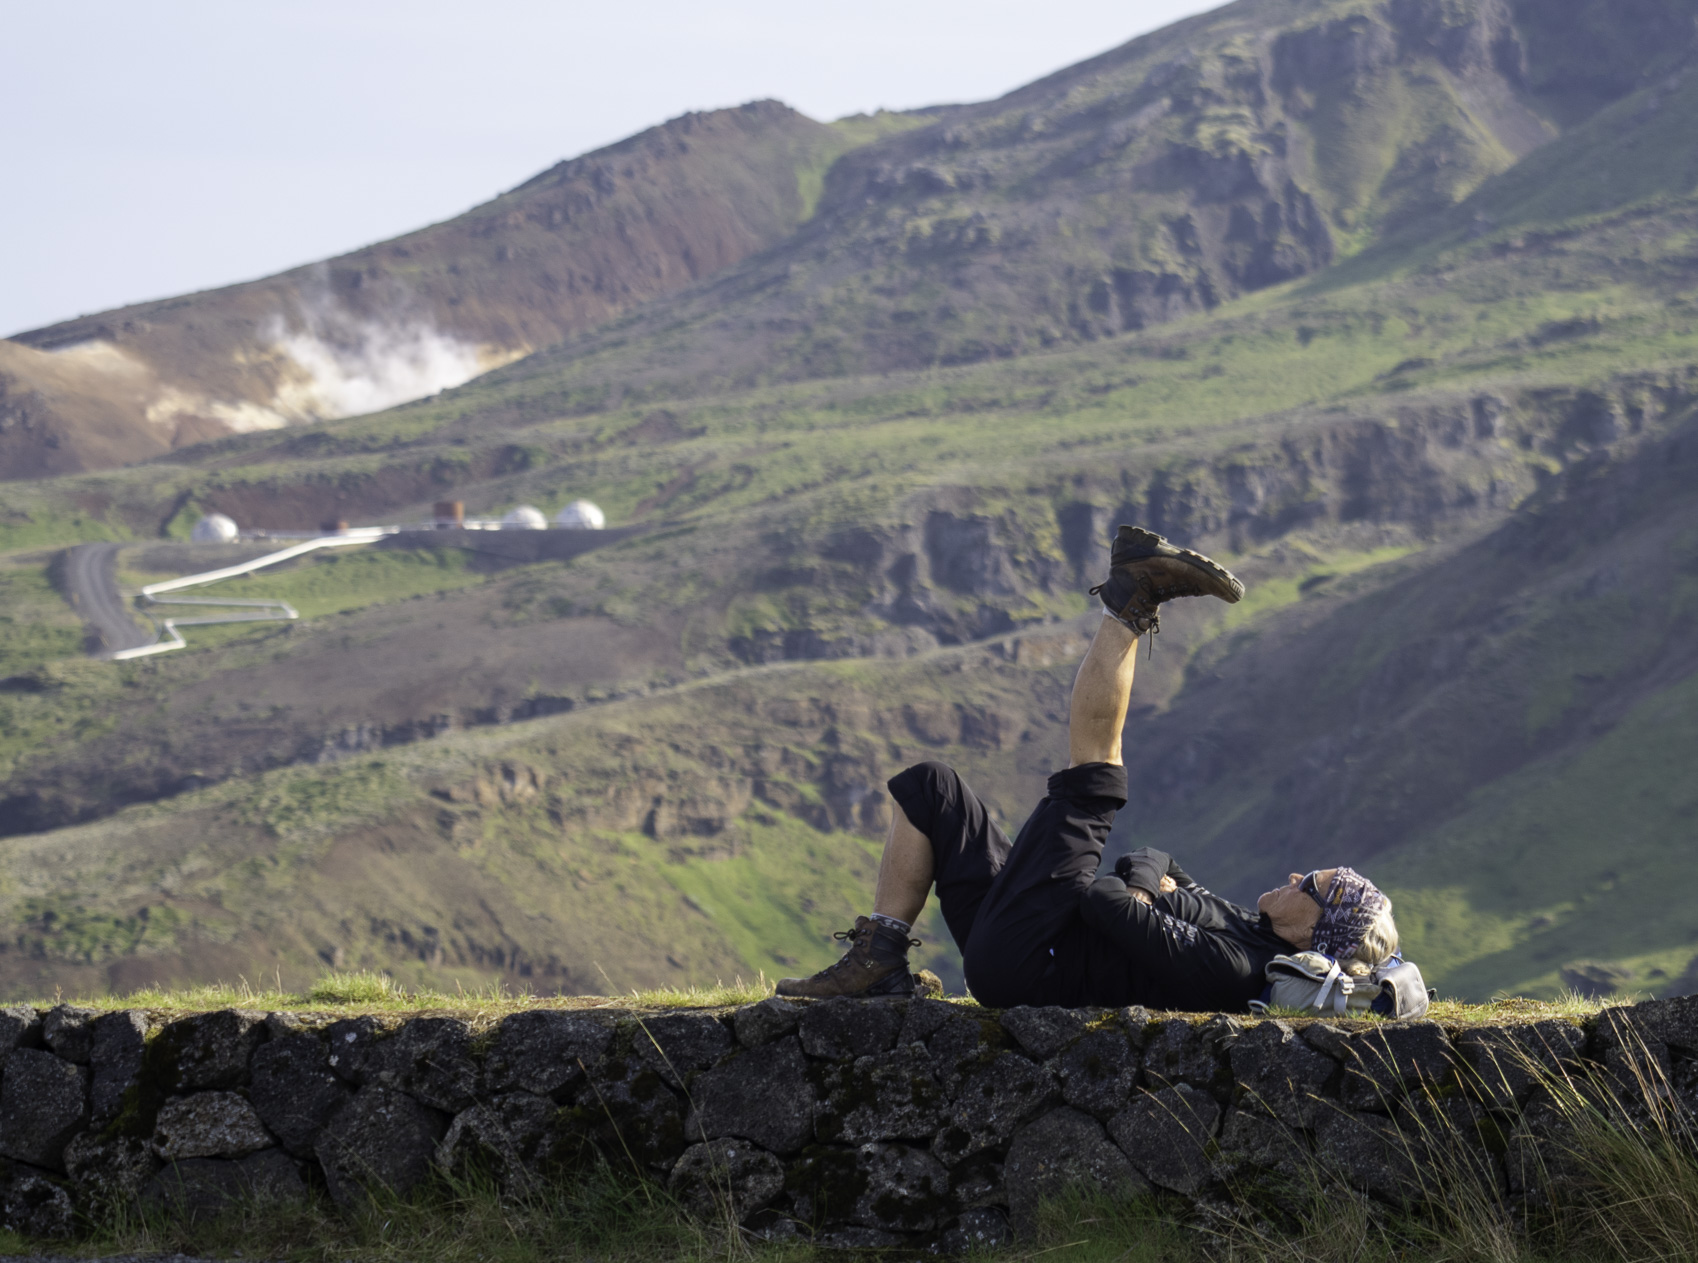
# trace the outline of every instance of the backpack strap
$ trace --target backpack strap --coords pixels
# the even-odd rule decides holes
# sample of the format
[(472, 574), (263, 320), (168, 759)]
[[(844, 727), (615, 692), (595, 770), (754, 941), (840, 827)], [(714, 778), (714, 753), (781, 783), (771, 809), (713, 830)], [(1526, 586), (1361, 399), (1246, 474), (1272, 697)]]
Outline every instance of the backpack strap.
[(1269, 987), (1255, 1012), (1264, 1012), (1269, 1006), (1327, 1012), (1342, 1016), (1347, 1013), (1355, 982), (1334, 959), (1324, 953), (1306, 951), (1289, 955), (1276, 956), (1266, 967), (1265, 974)]

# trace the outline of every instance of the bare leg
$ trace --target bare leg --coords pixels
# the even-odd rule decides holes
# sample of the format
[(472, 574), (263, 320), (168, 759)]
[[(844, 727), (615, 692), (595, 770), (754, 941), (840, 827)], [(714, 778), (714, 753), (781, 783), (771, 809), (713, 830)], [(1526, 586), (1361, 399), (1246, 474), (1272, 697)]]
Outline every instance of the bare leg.
[(1135, 671), (1137, 637), (1128, 627), (1113, 617), (1104, 617), (1076, 677), (1070, 704), (1069, 743), (1069, 767), (1090, 763), (1122, 764), (1122, 738)]
[(858, 917), (853, 930), (835, 937), (848, 940), (851, 946), (842, 958), (810, 977), (781, 979), (777, 985), (777, 995), (810, 998), (877, 995), (913, 995), (916, 985), (906, 962), (910, 943), (906, 929), (874, 918), (887, 917), (911, 926), (923, 908), (932, 885), (934, 864), (930, 840), (908, 819), (898, 804), (893, 806), (893, 819), (880, 865), (873, 917)]
[(892, 803), (893, 819), (880, 863), (873, 913), (913, 924), (922, 911), (932, 884), (934, 869), (932, 846), (926, 835), (910, 822), (899, 805)]

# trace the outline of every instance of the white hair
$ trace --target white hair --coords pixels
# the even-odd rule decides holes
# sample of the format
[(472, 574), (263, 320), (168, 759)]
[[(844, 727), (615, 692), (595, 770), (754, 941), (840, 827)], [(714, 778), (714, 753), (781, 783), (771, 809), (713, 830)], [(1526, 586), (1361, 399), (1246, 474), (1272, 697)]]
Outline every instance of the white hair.
[(1364, 977), (1396, 952), (1399, 944), (1399, 934), (1394, 920), (1391, 902), (1388, 898), (1366, 930), (1357, 951), (1346, 961), (1340, 962), (1344, 971), (1354, 977)]

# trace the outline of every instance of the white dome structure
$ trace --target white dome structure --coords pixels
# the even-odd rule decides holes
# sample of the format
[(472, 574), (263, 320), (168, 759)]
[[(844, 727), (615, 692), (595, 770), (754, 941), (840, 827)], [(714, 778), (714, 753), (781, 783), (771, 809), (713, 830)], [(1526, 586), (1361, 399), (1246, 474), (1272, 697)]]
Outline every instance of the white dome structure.
[(505, 514), (501, 520), (501, 528), (505, 530), (540, 530), (547, 529), (547, 519), (538, 509), (529, 505), (520, 505)]
[(604, 529), (606, 524), (605, 514), (598, 506), (589, 501), (581, 499), (572, 502), (563, 508), (555, 517), (555, 525), (565, 529), (578, 529), (597, 530)]
[(238, 538), (238, 527), (231, 518), (223, 514), (215, 512), (202, 517), (191, 531), (191, 541), (198, 543), (232, 543)]

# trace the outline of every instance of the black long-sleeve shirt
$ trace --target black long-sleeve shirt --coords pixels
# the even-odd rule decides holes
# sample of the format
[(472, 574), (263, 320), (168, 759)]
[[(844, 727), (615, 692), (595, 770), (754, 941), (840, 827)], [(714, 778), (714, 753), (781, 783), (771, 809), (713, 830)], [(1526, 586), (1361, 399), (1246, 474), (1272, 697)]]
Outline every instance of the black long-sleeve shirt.
[[(1080, 904), (1084, 921), (1113, 950), (1092, 955), (1101, 990), (1122, 998), (1119, 1002), (1181, 1011), (1243, 1011), (1265, 988), (1264, 968), (1274, 956), (1291, 952), (1292, 946), (1276, 935), (1264, 914), (1233, 904), (1193, 884), (1157, 897), (1152, 905), (1141, 902), (1119, 876), (1102, 875), (1085, 891)], [(1143, 867), (1150, 867), (1153, 873), (1170, 871), (1167, 855), (1149, 851), (1131, 874), (1136, 885), (1145, 886)]]

